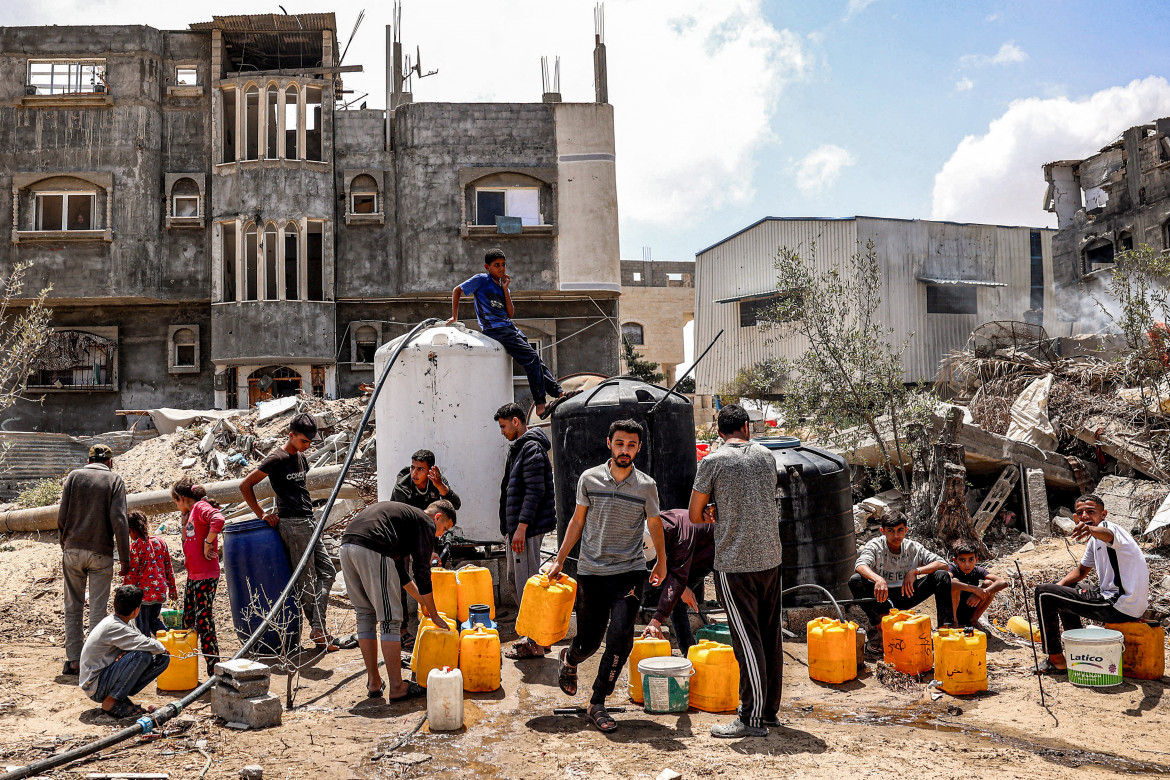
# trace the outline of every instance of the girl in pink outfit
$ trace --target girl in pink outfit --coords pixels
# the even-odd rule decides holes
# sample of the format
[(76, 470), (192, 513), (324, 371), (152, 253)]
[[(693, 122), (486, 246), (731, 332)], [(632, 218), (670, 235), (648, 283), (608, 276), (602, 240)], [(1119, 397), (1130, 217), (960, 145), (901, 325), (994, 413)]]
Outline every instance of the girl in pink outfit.
[(143, 599), (140, 612), (134, 623), (141, 633), (153, 639), (156, 631), (166, 629), (160, 617), (164, 601), (168, 598), (174, 601), (177, 597), (177, 590), (169, 551), (165, 541), (160, 537), (150, 535), (148, 522), (144, 513), (135, 511), (128, 514), (128, 523), (131, 540), (129, 573), (123, 577), (123, 585), (135, 585), (143, 590)]
[(220, 572), (218, 542), (225, 520), (217, 504), (206, 497), (206, 490), (187, 476), (171, 486), (171, 497), (176, 506), (184, 514), (183, 537), (183, 548), (188, 576), (184, 597), (183, 618), (184, 628), (195, 628), (199, 637), (201, 649), (210, 677), (219, 658), (218, 644), (212, 610)]

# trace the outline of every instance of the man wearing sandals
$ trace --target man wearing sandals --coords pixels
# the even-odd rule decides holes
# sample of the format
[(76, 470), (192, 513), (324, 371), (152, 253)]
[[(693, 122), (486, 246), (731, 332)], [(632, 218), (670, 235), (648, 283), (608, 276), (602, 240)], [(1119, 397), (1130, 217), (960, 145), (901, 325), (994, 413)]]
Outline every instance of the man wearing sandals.
[(115, 590), (113, 615), (106, 616), (94, 628), (84, 643), (80, 659), (79, 687), (109, 715), (120, 719), (143, 716), (146, 710), (130, 701), (129, 697), (138, 693), (159, 676), (168, 666), (170, 657), (165, 647), (156, 639), (143, 635), (134, 624), (141, 608), (143, 593), (139, 586), (125, 585)]
[[(545, 433), (538, 428), (529, 429), (525, 422), (526, 414), (520, 405), (513, 402), (501, 406), (495, 414), (501, 433), (511, 444), (504, 469), (499, 510), (501, 531), (509, 550), (509, 561), (518, 602), (522, 599), (526, 581), (539, 571), (542, 541), (548, 532), (555, 530), (557, 523), (551, 461), (548, 455), (551, 445)], [(504, 655), (513, 660), (544, 657), (551, 649), (538, 644), (528, 637), (522, 637)]]
[(644, 435), (644, 428), (635, 420), (619, 420), (611, 424), (607, 441), (612, 459), (583, 473), (579, 480), (575, 510), (548, 576), (556, 579), (573, 548), (580, 539), (578, 564), (577, 633), (570, 647), (561, 652), (558, 685), (569, 697), (577, 693), (577, 666), (599, 650), (604, 635), (605, 651), (600, 660), (587, 713), (589, 721), (605, 734), (616, 730), (617, 724), (605, 709), (605, 699), (612, 691), (633, 646), (635, 624), (647, 579), (643, 541), (644, 530), (648, 528), (656, 554), (656, 562), (648, 580), (656, 587), (665, 578), (666, 556), (655, 481), (633, 465)]

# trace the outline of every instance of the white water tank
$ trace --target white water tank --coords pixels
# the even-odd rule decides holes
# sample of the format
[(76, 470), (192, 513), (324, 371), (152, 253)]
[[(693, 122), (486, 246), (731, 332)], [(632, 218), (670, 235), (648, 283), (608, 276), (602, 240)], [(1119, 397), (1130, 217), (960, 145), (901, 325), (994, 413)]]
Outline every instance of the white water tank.
[[(432, 327), (416, 335), (399, 356), (376, 403), (376, 446), (379, 500), (389, 500), (399, 472), (410, 465), (410, 456), (419, 449), (431, 449), (447, 482), (463, 501), (458, 511), (457, 532), (464, 538), (479, 542), (500, 542), (499, 519), (500, 484), (509, 445), (492, 416), (500, 406), (513, 400), (512, 360), (497, 341), (458, 324)], [(406, 335), (379, 347), (375, 356), (375, 378), (380, 377), (387, 361)]]

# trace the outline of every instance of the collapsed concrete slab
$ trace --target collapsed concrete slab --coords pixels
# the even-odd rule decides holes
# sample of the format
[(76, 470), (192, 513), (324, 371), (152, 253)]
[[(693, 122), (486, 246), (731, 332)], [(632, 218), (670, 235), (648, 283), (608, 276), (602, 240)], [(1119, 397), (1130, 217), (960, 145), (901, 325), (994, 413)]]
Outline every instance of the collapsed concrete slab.
[(1144, 532), (1148, 523), (1158, 508), (1170, 493), (1170, 486), (1162, 483), (1110, 475), (1102, 478), (1094, 491), (1104, 500), (1109, 520), (1116, 523), (1136, 536)]

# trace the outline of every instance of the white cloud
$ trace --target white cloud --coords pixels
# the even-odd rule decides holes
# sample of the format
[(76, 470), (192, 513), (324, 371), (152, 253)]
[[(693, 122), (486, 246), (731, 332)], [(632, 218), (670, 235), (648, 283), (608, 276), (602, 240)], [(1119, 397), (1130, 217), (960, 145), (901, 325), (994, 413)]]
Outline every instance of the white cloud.
[(849, 0), (844, 18), (845, 22), (856, 16), (877, 0)]
[(1028, 56), (1026, 52), (1012, 41), (1004, 42), (994, 55), (975, 54), (965, 55), (960, 58), (960, 63), (964, 65), (976, 66), (1018, 64), (1027, 60)]
[(795, 167), (795, 178), (798, 189), (805, 194), (816, 194), (829, 187), (837, 181), (843, 170), (856, 162), (855, 157), (847, 150), (834, 144), (826, 144), (818, 147), (801, 159)]
[(999, 13), (991, 13), (986, 18), (986, 22), (991, 23), (996, 22), (999, 18)]
[(1153, 76), (1101, 91), (1080, 99), (1056, 98), (1029, 98), (1013, 102), (1002, 116), (992, 121), (984, 135), (965, 137), (934, 178), (932, 219), (999, 224), (1055, 226), (1055, 216), (1042, 210), (1041, 200), (1046, 186), (1041, 165), (1052, 160), (1081, 158), (1091, 155), (1132, 126), (1170, 115), (1170, 85), (1165, 78)]
[(955, 83), (954, 90), (956, 92), (962, 92), (971, 90), (974, 86), (974, 82), (968, 77), (964, 77)]

